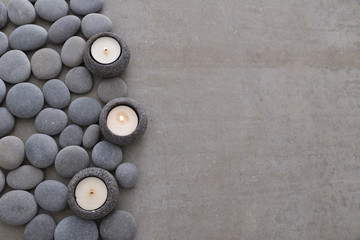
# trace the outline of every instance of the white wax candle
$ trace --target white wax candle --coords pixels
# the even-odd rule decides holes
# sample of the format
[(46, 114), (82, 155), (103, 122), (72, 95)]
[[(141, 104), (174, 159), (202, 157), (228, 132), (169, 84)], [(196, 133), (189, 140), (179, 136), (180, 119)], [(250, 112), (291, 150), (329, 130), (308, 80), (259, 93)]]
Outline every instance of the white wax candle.
[(102, 206), (105, 202), (108, 194), (106, 185), (105, 184), (102, 180), (96, 177), (87, 177), (79, 182), (75, 190), (75, 195), (77, 204), (82, 208), (86, 210), (94, 210)]
[(130, 134), (135, 131), (138, 125), (138, 117), (135, 111), (131, 108), (127, 106), (122, 105), (114, 108), (109, 112), (107, 119), (107, 126), (110, 130), (110, 131), (116, 135), (121, 136), (125, 136)]
[(94, 59), (98, 62), (104, 64), (108, 64), (113, 62), (118, 59), (121, 53), (121, 47), (118, 41), (117, 42), (114, 38), (108, 37), (101, 37), (94, 41), (94, 42), (91, 47), (91, 54)]

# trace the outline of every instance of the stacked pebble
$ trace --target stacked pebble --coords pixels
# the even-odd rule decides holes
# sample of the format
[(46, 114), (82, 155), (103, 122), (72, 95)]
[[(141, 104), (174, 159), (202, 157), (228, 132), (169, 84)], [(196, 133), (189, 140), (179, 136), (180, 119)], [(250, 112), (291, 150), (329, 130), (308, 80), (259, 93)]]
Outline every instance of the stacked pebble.
[[(35, 216), (39, 207), (49, 212), (58, 212), (67, 208), (69, 199), (68, 187), (58, 180), (44, 180), (46, 168), (54, 166), (57, 173), (64, 178), (70, 178), (90, 165), (90, 158), (87, 150), (92, 150), (91, 156), (92, 164), (98, 167), (114, 173), (114, 181), (125, 189), (135, 186), (138, 174), (136, 167), (130, 163), (121, 163), (123, 159), (122, 151), (119, 146), (102, 139), (99, 123), (99, 116), (103, 106), (98, 100), (88, 97), (79, 97), (71, 102), (71, 94), (85, 94), (93, 89), (93, 72), (82, 66), (85, 54), (86, 42), (81, 36), (76, 36), (81, 28), (82, 35), (87, 39), (104, 32), (111, 32), (113, 23), (107, 16), (97, 13), (104, 6), (104, 0), (70, 0), (69, 4), (63, 0), (9, 0), (7, 6), (0, 2), (0, 30), (10, 22), (17, 26), (9, 36), (0, 31), (0, 103), (6, 100), (6, 107), (0, 107), (0, 192), (7, 186), (12, 188), (0, 197), (0, 222), (11, 225), (26, 225), (24, 236), (26, 240), (53, 239), (57, 240), (98, 239), (100, 235), (103, 240), (132, 240), (136, 232), (136, 223), (134, 217), (126, 211), (114, 211), (101, 221), (99, 230), (94, 221), (85, 220), (77, 216), (71, 216), (64, 219), (57, 224), (51, 215), (43, 214)], [(99, 99), (105, 104), (114, 99), (127, 96), (127, 88), (125, 82), (117, 77), (102, 80), (97, 91)], [(16, 136), (7, 136), (13, 130), (17, 118), (26, 119), (34, 118), (34, 124), (38, 133), (33, 134), (24, 142)], [(52, 23), (48, 31), (44, 28), (33, 23), (37, 16)], [(60, 54), (51, 48), (42, 48), (49, 42), (56, 44), (63, 44)], [(27, 81), (31, 76), (44, 81), (42, 89)], [(126, 42), (124, 46), (125, 57), (127, 62), (121, 66), (123, 71), (126, 67), (130, 57)], [(63, 69), (63, 65), (69, 68), (64, 81), (57, 79)], [(34, 51), (30, 61), (26, 51)], [(31, 165), (22, 165), (26, 158)], [(58, 144), (55, 140), (54, 136), (59, 136)], [(70, 9), (75, 15), (68, 15)], [(67, 115), (62, 109), (68, 108)], [(34, 190), (34, 195), (27, 191)]]

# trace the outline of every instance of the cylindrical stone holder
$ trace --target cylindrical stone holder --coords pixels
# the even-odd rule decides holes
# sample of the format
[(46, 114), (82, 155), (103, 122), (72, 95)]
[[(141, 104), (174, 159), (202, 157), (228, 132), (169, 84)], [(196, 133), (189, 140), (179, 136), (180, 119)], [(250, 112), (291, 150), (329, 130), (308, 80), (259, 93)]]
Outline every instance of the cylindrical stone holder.
[[(102, 78), (111, 78), (117, 76), (125, 70), (130, 60), (130, 50), (128, 46), (124, 40), (115, 33), (107, 32), (102, 32), (104, 33), (99, 33), (91, 37), (87, 42), (84, 49), (83, 58), (85, 65), (89, 70), (91, 72), (95, 75)], [(92, 54), (92, 47), (95, 41), (101, 38), (108, 38), (106, 37), (114, 39), (119, 43), (120, 47), (120, 54), (118, 58), (114, 61), (110, 63), (102, 63), (94, 59), (94, 57)], [(106, 46), (104, 46), (106, 52), (107, 51)]]
[[(105, 170), (100, 168), (93, 167), (91, 168), (87, 168), (77, 173), (71, 180), (68, 186), (68, 203), (70, 208), (75, 214), (84, 219), (98, 219), (103, 217), (110, 213), (116, 206), (119, 195), (119, 190), (118, 185), (116, 180), (112, 174)], [(85, 182), (90, 179), (97, 179), (98, 182), (102, 182), (106, 188), (107, 195), (103, 197), (105, 198), (104, 203), (96, 209), (85, 209), (79, 205), (81, 200), (76, 198), (79, 196), (79, 190), (84, 191), (84, 185), (80, 190), (76, 189)], [(89, 183), (89, 185), (85, 187), (85, 189), (89, 191), (89, 195), (84, 197), (89, 197), (89, 202), (91, 202), (91, 194), (98, 194), (102, 193), (100, 188), (98, 185)]]
[[(141, 137), (145, 132), (147, 125), (147, 118), (146, 113), (143, 107), (133, 99), (126, 97), (120, 97), (122, 98), (117, 98), (113, 100), (106, 104), (102, 110), (100, 115), (99, 120), (100, 129), (103, 135), (108, 141), (118, 145), (128, 145), (132, 143)], [(130, 134), (126, 135), (119, 135), (117, 134), (109, 128), (109, 120), (112, 110), (118, 108), (116, 107), (123, 106), (128, 107), (133, 110), (136, 114), (138, 122), (134, 129)], [(121, 114), (120, 117), (121, 120)]]

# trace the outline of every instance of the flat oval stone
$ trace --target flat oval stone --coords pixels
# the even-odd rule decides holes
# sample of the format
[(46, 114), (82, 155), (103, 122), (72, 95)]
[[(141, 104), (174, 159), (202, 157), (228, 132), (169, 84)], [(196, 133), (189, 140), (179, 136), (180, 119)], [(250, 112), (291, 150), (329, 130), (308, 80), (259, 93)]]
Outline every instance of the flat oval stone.
[(33, 135), (29, 137), (25, 144), (25, 151), (27, 158), (32, 165), (39, 168), (45, 168), (50, 166), (55, 160), (55, 158), (58, 152), (58, 147), (54, 139), (51, 137), (47, 135), (43, 134), (33, 134)]
[(64, 44), (61, 50), (61, 58), (63, 63), (68, 67), (75, 67), (79, 65), (83, 62), (83, 53), (85, 46), (86, 42), (83, 38), (76, 36), (72, 36), (74, 37), (69, 38)]
[(96, 100), (92, 98), (88, 97), (82, 97), (75, 100), (70, 104), (68, 113), (71, 120), (75, 123), (81, 126), (87, 126), (98, 122), (100, 113), (102, 108), (100, 103)]
[(62, 17), (66, 16), (69, 10), (69, 7), (66, 1), (62, 0), (38, 0), (35, 4), (35, 9), (37, 14), (42, 18), (50, 22), (54, 22)]
[(60, 151), (56, 157), (55, 164), (55, 168), (58, 174), (63, 177), (67, 178), (71, 178), (72, 177), (78, 172), (83, 169), (88, 167), (89, 163), (89, 158), (88, 154), (85, 149), (82, 148), (78, 146), (69, 146), (64, 148)]
[(0, 3), (0, 29), (1, 29), (6, 26), (8, 18), (7, 9), (5, 5), (1, 2)]
[(83, 132), (83, 130), (78, 126), (73, 124), (68, 126), (61, 132), (61, 133), (59, 137), (59, 145), (63, 148), (73, 145), (80, 146), (82, 142)]
[(69, 70), (65, 78), (65, 83), (71, 92), (78, 94), (83, 94), (88, 92), (92, 89), (93, 83), (92, 77), (91, 74), (85, 67), (79, 66), (80, 67), (76, 67)]
[(127, 93), (127, 87), (125, 83), (122, 79), (118, 78), (108, 78), (110, 79), (105, 79), (100, 82), (98, 89), (98, 96), (102, 102), (107, 103), (116, 98), (122, 97), (126, 97)]
[(3, 101), (6, 95), (6, 86), (4, 82), (0, 79), (0, 103)]
[(57, 44), (62, 44), (72, 36), (76, 34), (79, 30), (80, 29), (81, 21), (77, 16), (72, 15), (68, 15), (63, 17), (59, 19), (54, 23), (53, 23), (49, 29), (49, 40), (54, 43)]
[(40, 205), (39, 206), (48, 211), (53, 212), (57, 212), (62, 210), (66, 208), (67, 206), (67, 202), (68, 188), (62, 183), (58, 181), (54, 180), (48, 180), (39, 184), (36, 188), (34, 193), (36, 202)]
[(35, 127), (39, 133), (41, 133), (46, 134), (51, 136), (56, 135), (63, 131), (63, 130), (66, 126), (68, 121), (67, 116), (65, 112), (61, 110), (53, 108), (47, 108), (43, 110), (37, 115), (37, 116), (35, 120)]
[(35, 52), (31, 59), (31, 63), (32, 71), (35, 77), (41, 80), (46, 80), (54, 78), (58, 76), (61, 71), (62, 67), (62, 63), (60, 55), (54, 50), (49, 48), (44, 48)]
[(68, 106), (71, 98), (69, 89), (67, 87), (61, 80), (55, 79), (53, 79), (46, 82), (43, 87), (43, 92), (45, 100), (51, 107), (62, 109)]
[(0, 199), (0, 221), (6, 224), (11, 225), (22, 225), (28, 222), (33, 219), (36, 214), (38, 208), (34, 196), (30, 193), (26, 191), (22, 190), (14, 190), (4, 194)]
[(121, 163), (117, 168), (115, 174), (116, 179), (119, 185), (124, 188), (132, 188), (136, 183), (138, 177), (138, 173), (137, 169), (135, 165), (131, 163)]
[(122, 151), (120, 147), (116, 145), (106, 141), (102, 141), (95, 145), (93, 149), (92, 154), (92, 160), (95, 166), (102, 168), (106, 170), (111, 171), (115, 170), (117, 166), (121, 163), (122, 159)]
[(6, 99), (7, 106), (10, 112), (17, 117), (26, 119), (31, 118), (37, 115), (37, 114), (42, 108), (44, 104), (44, 99), (42, 91), (38, 87), (31, 83), (21, 83), (17, 84), (10, 89), (7, 94)]
[(100, 129), (99, 125), (95, 124), (91, 125), (86, 129), (86, 130), (83, 136), (82, 143), (83, 141), (83, 146), (86, 148), (90, 148), (94, 147), (99, 140), (101, 135), (100, 130)]
[(3, 81), (14, 84), (25, 81), (30, 77), (31, 71), (30, 61), (29, 60), (25, 53), (19, 50), (11, 50), (7, 52), (0, 58), (0, 77)]
[(11, 132), (15, 125), (15, 119), (14, 117), (6, 108), (0, 107), (0, 137), (2, 137)]
[(54, 237), (55, 235), (55, 240), (90, 240), (98, 240), (99, 236), (99, 234), (97, 226), (95, 222), (91, 220), (85, 220), (77, 216), (71, 216), (62, 220), (56, 227)]
[(27, 0), (12, 0), (8, 3), (7, 7), (9, 20), (16, 25), (22, 25), (31, 23), (35, 20), (36, 14), (34, 6)]
[(117, 210), (107, 216), (101, 221), (100, 226), (100, 235), (103, 240), (133, 240), (137, 231), (137, 227), (135, 219), (130, 213), (125, 211)]
[(0, 56), (1, 56), (7, 51), (9, 44), (8, 40), (7, 35), (2, 32), (0, 32)]
[(104, 0), (70, 0), (70, 7), (72, 11), (80, 15), (88, 15), (86, 14), (97, 12), (101, 10), (104, 4)]
[(32, 166), (33, 165), (23, 165), (16, 169), (11, 171), (7, 174), (6, 181), (9, 187), (19, 190), (28, 190), (36, 187), (44, 178), (44, 172), (41, 170)]
[(0, 170), (0, 191), (1, 193), (4, 188), (5, 186), (5, 176), (1, 169)]
[(27, 224), (25, 228), (24, 235), (25, 240), (53, 240), (54, 238), (54, 234), (56, 226), (56, 222), (55, 221), (50, 215), (45, 214), (42, 214), (38, 215)]
[(9, 36), (9, 41), (11, 48), (20, 50), (24, 51), (28, 51), (35, 50), (41, 47), (46, 44), (48, 38), (48, 34), (46, 30), (44, 28), (34, 24), (28, 24), (17, 27)]
[(0, 167), (1, 167), (7, 170), (11, 170), (16, 168), (20, 166), (24, 160), (25, 154), (25, 146), (22, 140), (19, 138), (15, 136), (7, 136), (0, 139)]
[(89, 38), (94, 35), (98, 33), (105, 32), (111, 32), (112, 28), (112, 21), (106, 16), (102, 14), (94, 13), (92, 13), (87, 15), (82, 19), (81, 28), (83, 35), (87, 38)]

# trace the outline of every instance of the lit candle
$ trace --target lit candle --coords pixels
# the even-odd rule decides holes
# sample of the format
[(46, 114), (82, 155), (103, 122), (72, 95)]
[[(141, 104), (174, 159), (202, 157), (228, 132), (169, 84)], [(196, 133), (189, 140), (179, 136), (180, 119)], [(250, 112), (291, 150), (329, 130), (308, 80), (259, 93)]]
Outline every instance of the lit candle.
[(77, 204), (82, 208), (86, 210), (94, 210), (102, 206), (105, 202), (107, 198), (108, 192), (107, 194), (107, 189), (105, 184), (101, 179), (94, 177), (89, 177), (80, 181), (75, 190), (75, 196)]
[(95, 40), (91, 47), (91, 54), (94, 59), (98, 62), (102, 64), (108, 64), (113, 62), (117, 60), (121, 54), (121, 47), (118, 41), (117, 42), (114, 38), (108, 37), (102, 37)]
[(107, 126), (110, 130), (113, 133), (119, 136), (125, 136), (130, 134), (135, 131), (138, 125), (138, 118), (136, 112), (131, 108), (127, 106), (121, 105), (123, 106), (118, 106), (112, 109), (109, 113), (107, 119)]

